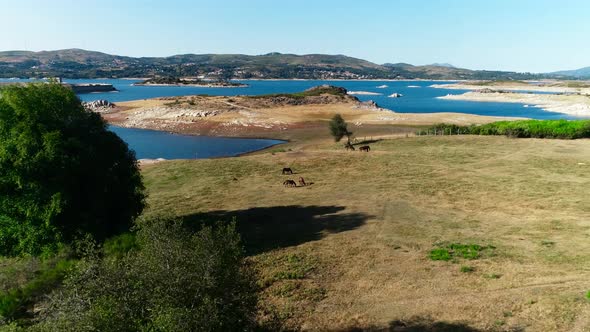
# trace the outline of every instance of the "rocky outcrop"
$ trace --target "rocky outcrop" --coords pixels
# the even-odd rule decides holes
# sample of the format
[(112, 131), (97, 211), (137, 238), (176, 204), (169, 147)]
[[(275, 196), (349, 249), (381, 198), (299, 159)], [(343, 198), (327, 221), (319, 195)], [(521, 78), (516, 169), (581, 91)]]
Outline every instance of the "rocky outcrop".
[(357, 109), (366, 110), (380, 111), (384, 109), (379, 106), (375, 101), (371, 100), (363, 102), (358, 102), (353, 108)]
[(94, 100), (96, 101), (88, 102), (84, 102), (83, 104), (84, 108), (90, 111), (101, 113), (106, 113), (110, 111), (112, 111), (110, 110), (116, 106), (112, 103), (107, 100)]

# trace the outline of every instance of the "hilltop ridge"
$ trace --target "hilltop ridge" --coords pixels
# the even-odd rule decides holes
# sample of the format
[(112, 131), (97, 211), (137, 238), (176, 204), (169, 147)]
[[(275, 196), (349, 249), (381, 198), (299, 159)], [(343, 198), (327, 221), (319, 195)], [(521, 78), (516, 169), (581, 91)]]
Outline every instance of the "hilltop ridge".
[(262, 55), (226, 54), (182, 54), (165, 57), (129, 57), (79, 49), (34, 52), (30, 51), (10, 51), (0, 52), (0, 77), (45, 77), (58, 76), (68, 78), (118, 78), (163, 76), (186, 77), (199, 77), (209, 79), (389, 79), (437, 79), (448, 80), (471, 79), (534, 79), (547, 78), (547, 75), (497, 71), (477, 71), (438, 65), (416, 66), (408, 64), (378, 64), (365, 60), (343, 55), (309, 54), (301, 55), (272, 52)]

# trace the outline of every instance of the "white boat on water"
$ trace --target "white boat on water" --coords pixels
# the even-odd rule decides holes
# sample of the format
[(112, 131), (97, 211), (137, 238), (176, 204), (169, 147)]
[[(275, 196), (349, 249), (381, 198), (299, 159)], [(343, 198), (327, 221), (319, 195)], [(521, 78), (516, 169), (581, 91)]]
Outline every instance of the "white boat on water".
[(390, 98), (399, 98), (403, 96), (402, 94), (398, 93), (394, 93), (388, 96)]
[(414, 85), (410, 85), (406, 87), (410, 88), (420, 88), (420, 86)]
[(388, 85), (382, 85), (375, 87), (381, 89), (388, 88)]

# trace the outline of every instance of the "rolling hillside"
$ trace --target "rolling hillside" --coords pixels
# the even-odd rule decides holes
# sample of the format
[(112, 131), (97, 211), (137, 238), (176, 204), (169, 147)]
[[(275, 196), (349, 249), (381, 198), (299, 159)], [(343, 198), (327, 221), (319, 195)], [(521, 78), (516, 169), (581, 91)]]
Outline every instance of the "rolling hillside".
[(110, 78), (166, 76), (200, 76), (213, 79), (279, 79), (440, 79), (535, 79), (548, 77), (544, 75), (496, 71), (475, 71), (441, 65), (415, 66), (408, 64), (377, 64), (361, 59), (340, 55), (307, 54), (303, 55), (272, 53), (256, 56), (237, 54), (186, 54), (167, 57), (142, 57), (138, 58), (114, 55), (78, 49), (34, 52), (26, 51), (12, 51), (0, 52), (0, 77), (45, 77), (58, 76), (68, 78)]
[(590, 67), (585, 67), (580, 69), (572, 70), (568, 70), (560, 71), (552, 73), (552, 74), (577, 78), (586, 78), (586, 79), (590, 78)]

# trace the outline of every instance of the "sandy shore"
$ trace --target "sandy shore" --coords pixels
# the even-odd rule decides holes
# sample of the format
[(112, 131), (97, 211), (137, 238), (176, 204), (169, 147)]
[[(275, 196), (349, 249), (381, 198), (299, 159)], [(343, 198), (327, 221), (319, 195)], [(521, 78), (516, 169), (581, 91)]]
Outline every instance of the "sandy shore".
[(495, 83), (491, 82), (492, 83), (481, 85), (461, 83), (445, 84), (434, 84), (430, 86), (434, 88), (464, 90), (474, 90), (474, 91), (486, 89), (510, 91), (523, 91), (523, 90), (540, 92), (561, 93), (569, 93), (590, 94), (590, 88), (586, 87), (568, 87), (566, 82), (555, 82), (535, 84), (502, 82)]
[(565, 95), (543, 94), (515, 93), (483, 93), (475, 91), (471, 91), (463, 94), (455, 95), (450, 94), (442, 97), (437, 97), (440, 99), (485, 102), (497, 102), (518, 103), (541, 108), (547, 111), (561, 113), (573, 116), (582, 117), (590, 117), (590, 97), (583, 95)]

